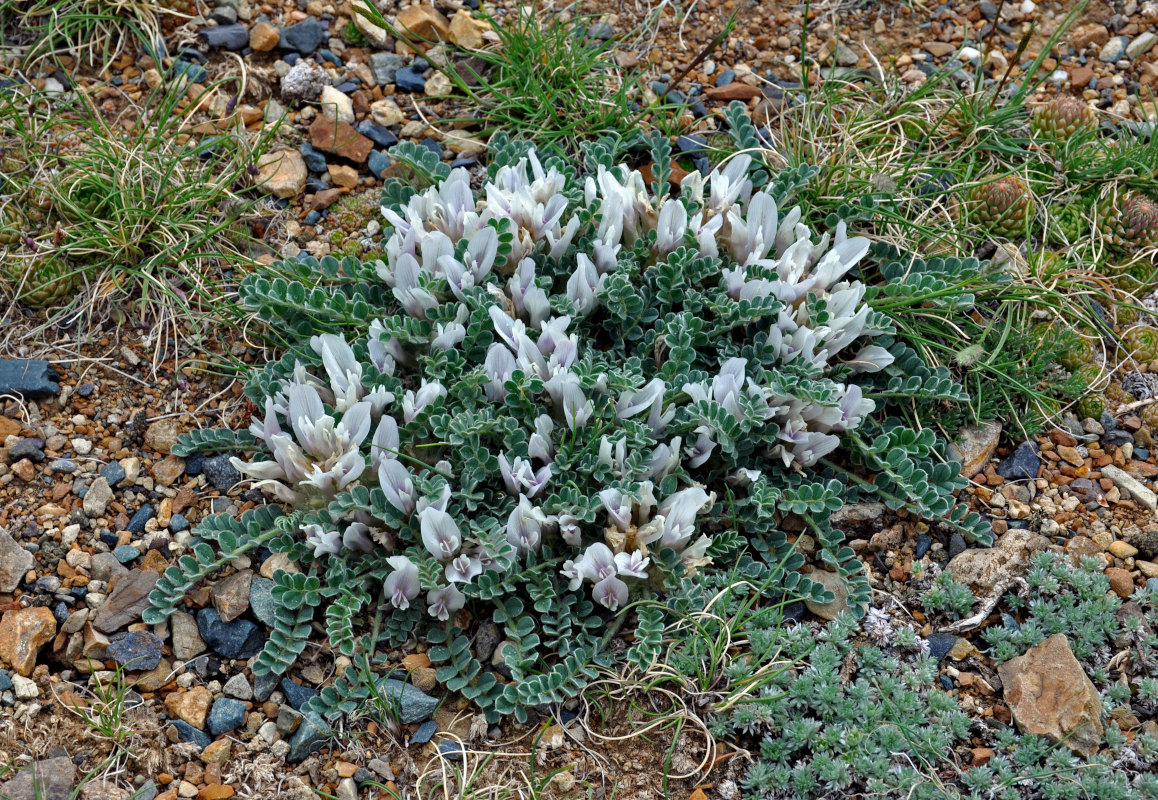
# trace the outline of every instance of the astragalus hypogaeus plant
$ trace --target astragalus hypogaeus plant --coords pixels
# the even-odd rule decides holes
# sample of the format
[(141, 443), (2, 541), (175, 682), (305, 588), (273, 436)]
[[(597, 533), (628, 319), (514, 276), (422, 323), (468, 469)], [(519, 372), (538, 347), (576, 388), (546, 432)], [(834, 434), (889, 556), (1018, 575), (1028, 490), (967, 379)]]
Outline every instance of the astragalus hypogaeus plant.
[[(393, 181), (384, 189), (385, 259), (366, 263), (328, 258), (283, 263), (286, 277), (247, 280), (242, 296), (272, 325), (300, 337), (284, 358), (251, 378), (248, 393), (260, 409), (250, 429), (258, 455), (233, 462), (254, 484), (293, 509), (260, 542), (300, 561), (311, 579), (279, 573), (278, 587), (293, 608), (255, 667), (282, 672), (301, 648), (294, 639), (326, 597), (330, 638), (343, 653), (373, 652), (360, 617), (380, 610), (379, 638), (427, 637), (442, 683), (473, 698), (492, 716), (566, 697), (612, 657), (607, 634), (629, 619), (638, 625), (630, 659), (642, 665), (656, 655), (663, 621), (653, 606), (635, 614), (636, 600), (666, 596), (699, 571), (740, 569), (760, 571), (774, 601), (826, 594), (798, 571), (803, 564), (781, 527), (788, 517), (817, 540), (821, 560), (849, 582), (853, 609), (864, 608), (868, 584), (826, 517), (846, 498), (875, 492), (892, 506), (942, 518), (984, 540), (980, 521), (955, 508), (950, 493), (961, 485), (953, 467), (939, 463), (935, 437), (905, 428), (881, 414), (882, 400), (942, 379), (931, 373), (906, 374), (914, 354), (892, 338), (889, 320), (865, 305), (866, 287), (854, 276), (870, 244), (840, 226), (818, 237), (783, 200), (806, 170), (754, 187), (765, 176), (745, 153), (729, 158), (706, 177), (692, 172), (669, 194), (668, 144), (658, 136), (649, 141), (654, 183), (619, 162), (612, 142), (590, 147), (584, 165), (513, 142), (495, 142), (487, 181), (476, 192), (466, 169), (450, 170), (415, 147), (391, 151), (432, 182), (420, 191)], [(497, 671), (473, 658), (464, 633), (479, 619), (491, 619), (503, 629)], [(325, 709), (337, 708), (345, 683), (322, 698)], [(154, 593), (154, 608), (163, 613), (167, 586)]]

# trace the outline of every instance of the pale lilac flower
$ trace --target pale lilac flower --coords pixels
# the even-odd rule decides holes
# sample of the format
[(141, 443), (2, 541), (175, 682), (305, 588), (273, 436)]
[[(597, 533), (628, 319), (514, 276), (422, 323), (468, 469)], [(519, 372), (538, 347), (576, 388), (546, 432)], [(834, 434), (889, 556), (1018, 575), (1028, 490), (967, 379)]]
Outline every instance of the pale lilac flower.
[(393, 416), (383, 415), (380, 420), (371, 442), (371, 466), (376, 472), (383, 461), (396, 458), (400, 448), (400, 441), (397, 423)]
[(381, 462), (378, 470), (379, 484), (388, 502), (401, 513), (404, 518), (409, 518), (416, 509), (415, 487), (409, 470), (397, 460), (389, 459)]
[(636, 550), (630, 554), (626, 553), (619, 553), (614, 556), (615, 563), (617, 568), (618, 574), (643, 579), (648, 577), (646, 569), (650, 562), (649, 558), (645, 557), (642, 551)]
[(361, 522), (352, 522), (346, 528), (343, 534), (342, 541), (344, 547), (348, 550), (356, 552), (371, 552), (374, 548), (374, 543), (369, 534), (370, 532), (369, 526)]
[(657, 237), (655, 248), (656, 253), (661, 257), (666, 256), (682, 246), (684, 238), (687, 232), (688, 220), (687, 209), (679, 199), (671, 198), (666, 200), (660, 210), (656, 229)]
[(445, 587), (428, 592), (427, 598), (428, 610), (430, 615), (442, 621), (447, 621), (457, 611), (464, 607), (466, 600), (465, 595), (452, 583)]
[(417, 393), (410, 389), (403, 395), (403, 418), (405, 423), (413, 422), (422, 411), (429, 405), (447, 394), (446, 389), (437, 381), (427, 382), (424, 378)]
[(665, 390), (665, 382), (660, 378), (654, 378), (640, 390), (623, 392), (615, 405), (616, 417), (621, 420), (629, 418), (648, 410), (658, 401), (662, 402), (663, 395)]
[(452, 559), (462, 545), (462, 536), (458, 526), (451, 515), (444, 511), (433, 507), (427, 507), (419, 514), (421, 538), (424, 546), (430, 554), (440, 561), (448, 561)]
[(714, 497), (701, 488), (693, 486), (679, 491), (665, 498), (659, 505), (658, 513), (664, 517), (665, 522), (659, 538), (660, 547), (670, 547), (679, 551), (695, 532), (697, 515), (712, 503)]
[(421, 267), (415, 256), (404, 254), (399, 258), (397, 267), (395, 271), (395, 285), (392, 291), (395, 298), (405, 311), (411, 316), (424, 319), (427, 311), (438, 305), (438, 301), (431, 292), (420, 284), (419, 277), (421, 273)]
[(549, 521), (546, 515), (540, 508), (532, 506), (526, 495), (521, 495), (518, 504), (512, 511), (508, 519), (505, 538), (521, 552), (526, 553), (538, 548), (541, 540), (542, 527)]
[(425, 496), (417, 500), (416, 511), (420, 514), (428, 508), (433, 508), (440, 511), (446, 511), (451, 493), (450, 485), (442, 482), (438, 496), (433, 499)]
[(418, 568), (410, 559), (404, 556), (388, 557), (387, 562), (393, 571), (389, 574), (384, 582), (384, 592), (388, 601), (397, 609), (402, 610), (409, 608), (410, 603), (421, 591)]
[(449, 254), (440, 254), (437, 263), (445, 275), (452, 293), (459, 301), (464, 300), (466, 293), (483, 283), (492, 268), (497, 255), (498, 239), (496, 230), (488, 225), (476, 232), (470, 240), (462, 262), (453, 257), (453, 248)]
[(593, 413), (594, 407), (592, 401), (587, 399), (577, 381), (565, 383), (562, 389), (561, 398), (565, 420), (568, 429), (573, 432), (586, 426)]
[(558, 515), (555, 521), (557, 525), (561, 536), (565, 543), (571, 546), (579, 546), (581, 542), (581, 537), (582, 531), (579, 519), (574, 514), (565, 513)]
[(301, 532), (305, 533), (306, 542), (314, 548), (314, 558), (320, 558), (323, 554), (336, 555), (340, 552), (342, 544), (342, 534), (338, 531), (325, 531), (320, 524), (309, 524), (302, 527)]
[(878, 372), (893, 363), (894, 357), (888, 350), (877, 345), (865, 345), (850, 359), (843, 363), (855, 372), (862, 373), (869, 373)]
[(506, 490), (513, 496), (518, 496), (525, 492), (528, 497), (533, 497), (543, 490), (551, 478), (552, 472), (550, 465), (546, 465), (535, 471), (530, 460), (516, 456), (512, 462), (507, 459), (506, 454), (500, 454), (498, 458), (501, 474)]
[(483, 571), (482, 561), (476, 557), (471, 557), (464, 553), (451, 560), (446, 566), (444, 572), (446, 579), (451, 582), (469, 583)]
[(632, 518), (632, 503), (631, 498), (615, 488), (609, 488), (600, 491), (598, 495), (609, 515), (613, 524), (621, 531), (625, 531), (631, 526)]
[(484, 385), (484, 391), (489, 401), (497, 403), (502, 401), (506, 395), (505, 383), (510, 379), (517, 366), (514, 356), (506, 346), (496, 342), (489, 346), (484, 364), (485, 372), (489, 382)]
[(618, 438), (614, 444), (605, 436), (601, 436), (598, 455), (599, 462), (611, 468), (612, 472), (620, 476), (626, 474), (626, 438)]
[(467, 332), (466, 328), (461, 322), (452, 321), (450, 322), (437, 324), (435, 335), (430, 344), (432, 348), (447, 351), (452, 350), (465, 339)]
[(535, 421), (535, 433), (531, 434), (528, 444), (528, 457), (537, 458), (546, 463), (551, 463), (554, 457), (555, 449), (551, 438), (554, 428), (554, 422), (550, 416), (544, 414), (538, 416)]

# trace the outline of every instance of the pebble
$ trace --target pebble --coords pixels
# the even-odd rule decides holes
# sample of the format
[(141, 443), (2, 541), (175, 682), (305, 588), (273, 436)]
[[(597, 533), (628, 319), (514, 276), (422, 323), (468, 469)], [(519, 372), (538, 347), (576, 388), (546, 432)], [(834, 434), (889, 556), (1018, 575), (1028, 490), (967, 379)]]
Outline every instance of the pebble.
[(125, 634), (111, 637), (105, 655), (131, 671), (147, 671), (156, 668), (161, 660), (162, 642), (155, 634), (145, 631), (132, 631)]
[(1126, 48), (1130, 41), (1128, 37), (1122, 36), (1117, 36), (1109, 39), (1102, 48), (1098, 56), (1101, 61), (1105, 63), (1113, 64), (1120, 60), (1126, 52)]
[(199, 33), (208, 47), (223, 49), (236, 52), (245, 49), (249, 44), (250, 33), (247, 27), (239, 23), (204, 27)]
[(437, 699), (406, 683), (390, 678), (384, 678), (379, 681), (378, 686), (380, 693), (391, 702), (398, 711), (398, 720), (404, 724), (418, 722), (428, 719), (438, 707), (439, 703)]
[(16, 541), (4, 528), (0, 527), (0, 593), (11, 593), (19, 586), (27, 572), (34, 568), (34, 558), (32, 554), (19, 545)]
[(69, 474), (74, 473), (77, 469), (77, 463), (70, 459), (55, 459), (49, 464), (49, 469), (54, 472), (64, 474)]
[(1038, 453), (1036, 444), (1029, 441), (1020, 443), (1013, 453), (997, 465), (996, 473), (1007, 480), (1030, 479), (1036, 478), (1041, 462)]
[(246, 706), (241, 700), (228, 698), (220, 698), (215, 701), (208, 716), (208, 726), (210, 733), (216, 736), (236, 729), (244, 724), (246, 713)]
[(180, 738), (184, 741), (191, 742), (197, 745), (202, 750), (212, 743), (212, 739), (208, 734), (184, 721), (179, 719), (172, 722)]
[(374, 79), (379, 86), (387, 86), (394, 83), (396, 74), (403, 66), (404, 60), (401, 56), (391, 53), (376, 52), (369, 57), (369, 66)]
[(137, 509), (130, 519), (126, 527), (127, 530), (133, 533), (140, 534), (144, 533), (146, 523), (155, 516), (155, 510), (152, 505), (146, 503)]
[(44, 460), (45, 456), (43, 451), (44, 445), (44, 440), (34, 437), (28, 437), (21, 440), (8, 448), (8, 455), (11, 461), (16, 461), (26, 458), (33, 462), (38, 463)]
[(115, 486), (125, 480), (126, 476), (126, 470), (119, 462), (109, 462), (101, 471), (100, 476), (106, 481), (109, 486)]
[(224, 695), (243, 701), (253, 699), (253, 690), (248, 680), (244, 674), (238, 673), (229, 679), (225, 684), (223, 688)]
[(261, 622), (268, 626), (273, 627), (275, 623), (275, 611), (276, 605), (272, 595), (273, 581), (263, 577), (253, 577), (249, 592), (249, 607), (255, 617)]
[(1126, 56), (1132, 60), (1136, 60), (1150, 51), (1158, 41), (1158, 36), (1151, 32), (1146, 31), (1134, 38), (1125, 49)]
[(196, 617), (198, 630), (202, 638), (214, 652), (223, 657), (245, 659), (256, 655), (261, 649), (264, 643), (264, 637), (257, 625), (249, 620), (236, 619), (230, 622), (223, 622), (215, 608), (203, 608), (198, 611)]
[(310, 699), (318, 694), (317, 690), (303, 686), (287, 677), (282, 679), (280, 686), (287, 699), (290, 707), (297, 711), (302, 711), (306, 703)]
[(407, 66), (396, 70), (394, 81), (398, 89), (404, 91), (414, 93), (423, 93), (425, 90), (426, 81), (423, 75), (423, 71), (417, 69), (413, 66)]
[(280, 36), (279, 47), (297, 52), (306, 55), (315, 52), (327, 37), (327, 26), (315, 18), (311, 17), (307, 19), (283, 29)]

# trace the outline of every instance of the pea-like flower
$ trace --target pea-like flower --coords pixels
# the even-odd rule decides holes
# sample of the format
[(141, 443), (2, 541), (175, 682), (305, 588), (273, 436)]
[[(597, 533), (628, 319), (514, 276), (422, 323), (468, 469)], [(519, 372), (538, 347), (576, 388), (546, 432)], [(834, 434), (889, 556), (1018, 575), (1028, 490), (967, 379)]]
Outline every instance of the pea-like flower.
[(440, 561), (447, 562), (455, 556), (462, 544), (461, 531), (452, 516), (443, 510), (431, 506), (422, 510), (419, 515), (421, 537), (423, 545), (430, 554)]
[(417, 597), (421, 590), (417, 566), (408, 558), (404, 556), (395, 556), (387, 558), (387, 563), (393, 571), (384, 580), (384, 593), (388, 602), (399, 610), (406, 610), (410, 606), (410, 601)]

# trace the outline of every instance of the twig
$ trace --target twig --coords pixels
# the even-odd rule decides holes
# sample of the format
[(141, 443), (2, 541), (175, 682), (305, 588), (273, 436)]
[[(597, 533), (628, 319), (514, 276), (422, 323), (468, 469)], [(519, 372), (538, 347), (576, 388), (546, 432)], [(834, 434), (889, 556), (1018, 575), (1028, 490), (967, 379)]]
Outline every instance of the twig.
[(942, 628), (940, 632), (958, 634), (972, 630), (980, 626), (986, 619), (1011, 586), (1018, 585), (1021, 592), (1028, 592), (1028, 585), (1022, 577), (1007, 577), (996, 584), (990, 596), (984, 600), (978, 613)]
[(1119, 416), (1123, 414), (1149, 405), (1158, 402), (1158, 396), (1156, 396), (1129, 403), (1118, 408), (1115, 412), (1115, 416)]

